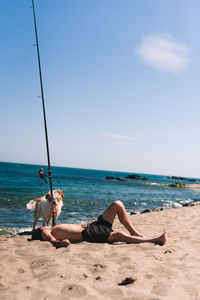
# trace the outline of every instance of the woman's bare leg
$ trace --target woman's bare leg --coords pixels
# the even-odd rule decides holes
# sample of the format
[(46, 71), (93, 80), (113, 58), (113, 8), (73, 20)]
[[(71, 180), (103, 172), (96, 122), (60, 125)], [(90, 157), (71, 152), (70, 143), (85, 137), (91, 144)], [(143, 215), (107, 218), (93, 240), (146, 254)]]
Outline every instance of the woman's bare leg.
[(143, 237), (143, 235), (139, 234), (134, 228), (130, 221), (129, 217), (123, 204), (121, 201), (117, 200), (118, 201), (114, 201), (104, 212), (102, 216), (103, 216), (104, 220), (105, 220), (112, 224), (114, 220), (116, 215), (118, 215), (119, 220), (121, 223), (121, 224), (125, 226), (125, 228), (129, 231), (131, 235), (135, 236), (139, 236)]
[(112, 243), (113, 242), (121, 242), (137, 244), (138, 243), (152, 243), (156, 244), (163, 245), (166, 243), (167, 237), (167, 233), (165, 230), (164, 232), (161, 236), (154, 238), (146, 238), (138, 236), (130, 236), (121, 232), (111, 232), (111, 233), (108, 239), (108, 242)]

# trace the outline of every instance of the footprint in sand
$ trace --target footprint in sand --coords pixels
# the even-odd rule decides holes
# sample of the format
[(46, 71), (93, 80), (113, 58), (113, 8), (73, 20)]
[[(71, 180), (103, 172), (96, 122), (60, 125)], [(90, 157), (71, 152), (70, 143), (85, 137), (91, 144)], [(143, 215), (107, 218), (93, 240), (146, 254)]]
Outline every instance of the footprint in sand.
[(30, 268), (34, 277), (35, 278), (46, 279), (47, 277), (52, 278), (52, 277), (56, 277), (58, 274), (57, 270), (58, 264), (55, 263), (50, 261), (50, 259), (46, 258), (38, 258), (40, 259), (33, 260), (30, 264)]
[(107, 288), (109, 289), (105, 292), (103, 292), (103, 293), (105, 297), (105, 299), (122, 299), (124, 294), (123, 295), (122, 288), (121, 289), (119, 288), (109, 288), (111, 289)]
[(16, 249), (15, 252), (17, 255), (25, 257), (29, 257), (30, 254), (33, 258), (32, 253), (30, 250), (29, 252), (26, 250), (24, 250)]
[(156, 275), (152, 273), (146, 273), (148, 274), (144, 274), (144, 277), (149, 280), (155, 277), (156, 277)]
[(151, 293), (154, 294), (161, 296), (167, 296), (169, 292), (171, 289), (171, 285), (169, 283), (163, 282), (157, 282), (153, 287)]
[(88, 294), (86, 288), (81, 285), (71, 284), (66, 284), (62, 289), (61, 294), (62, 292), (62, 295), (68, 296), (70, 297), (81, 298), (87, 295)]
[(105, 271), (103, 270), (107, 267), (101, 264), (94, 264), (92, 270), (94, 272)]
[(129, 270), (129, 272), (132, 271), (130, 272), (135, 273), (139, 270), (138, 269), (135, 265), (128, 264), (125, 264), (121, 266), (119, 262), (118, 272), (125, 271)]
[(88, 273), (89, 273), (95, 276), (99, 275), (97, 274), (99, 273), (103, 274), (101, 273), (105, 272), (106, 268), (106, 265), (101, 265), (103, 264), (96, 263), (96, 264), (88, 266), (88, 271), (87, 269)]
[(158, 276), (164, 276), (168, 278), (176, 278), (178, 275), (178, 271), (174, 269), (170, 268), (169, 264), (168, 266), (169, 268), (161, 266), (158, 267), (153, 269), (152, 271), (154, 272), (155, 271), (154, 275), (155, 274), (158, 274)]
[[(37, 269), (42, 267), (48, 264), (53, 265), (54, 263), (55, 262), (51, 261), (51, 259), (47, 257), (40, 257), (42, 258), (33, 259), (35, 260), (31, 262), (31, 268), (33, 269)], [(32, 260), (32, 257), (31, 258)]]
[(185, 291), (188, 295), (189, 297), (190, 295), (190, 299), (198, 299), (198, 293), (197, 289), (193, 286), (185, 284), (183, 285), (182, 286), (183, 290), (185, 290)]
[(17, 274), (18, 273), (22, 274), (26, 272), (25, 271), (23, 268), (18, 268), (17, 270)]
[(1, 283), (0, 284), (0, 292), (2, 290), (6, 290), (8, 288)]

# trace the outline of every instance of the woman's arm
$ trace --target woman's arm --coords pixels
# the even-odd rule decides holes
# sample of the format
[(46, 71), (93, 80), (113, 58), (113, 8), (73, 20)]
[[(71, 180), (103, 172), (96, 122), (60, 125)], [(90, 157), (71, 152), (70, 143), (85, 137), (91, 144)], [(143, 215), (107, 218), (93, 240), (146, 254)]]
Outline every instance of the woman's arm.
[(50, 230), (44, 229), (41, 234), (42, 236), (43, 241), (48, 241), (52, 243), (52, 245), (56, 247), (57, 248), (63, 247), (67, 247), (71, 245), (70, 241), (67, 239), (60, 241), (56, 240), (49, 231)]

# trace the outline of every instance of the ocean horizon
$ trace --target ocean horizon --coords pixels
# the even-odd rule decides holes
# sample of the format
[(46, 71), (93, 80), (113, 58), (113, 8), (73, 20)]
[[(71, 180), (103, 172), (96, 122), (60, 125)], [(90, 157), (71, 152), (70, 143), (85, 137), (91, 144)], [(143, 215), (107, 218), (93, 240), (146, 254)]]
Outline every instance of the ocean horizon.
[[(165, 209), (181, 207), (185, 202), (200, 201), (200, 191), (184, 188), (177, 188), (166, 186), (176, 182), (170, 175), (158, 175), (139, 173), (75, 168), (52, 166), (52, 177), (53, 189), (61, 189), (64, 194), (64, 205), (62, 212), (56, 223), (78, 223), (90, 221), (103, 212), (103, 210), (115, 200), (121, 200), (129, 213), (133, 212), (138, 213), (145, 209), (154, 208), (161, 209)], [(33, 212), (27, 210), (26, 205), (30, 200), (45, 195), (49, 190), (49, 185), (39, 178), (38, 174), (38, 170), (43, 167), (48, 174), (48, 168), (44, 165), (37, 165), (20, 163), (0, 162), (0, 234), (13, 233), (25, 230), (31, 230), (33, 222)], [(124, 180), (126, 175), (136, 174), (146, 178), (146, 180), (139, 180), (129, 179), (128, 181), (108, 180), (107, 177), (119, 178)], [(187, 179), (181, 181), (184, 183), (191, 183)], [(194, 177), (195, 181), (200, 179)], [(37, 223), (41, 226), (41, 221)]]

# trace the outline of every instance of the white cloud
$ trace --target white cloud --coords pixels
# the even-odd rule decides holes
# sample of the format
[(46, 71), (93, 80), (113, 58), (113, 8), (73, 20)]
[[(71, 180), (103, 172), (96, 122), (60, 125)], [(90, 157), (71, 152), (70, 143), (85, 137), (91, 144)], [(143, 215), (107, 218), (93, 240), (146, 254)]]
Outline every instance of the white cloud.
[(108, 132), (100, 132), (99, 134), (102, 136), (114, 139), (127, 140), (133, 140), (136, 138), (129, 136), (124, 135)]
[(191, 52), (189, 48), (180, 42), (176, 40), (167, 34), (159, 35), (155, 35), (146, 35), (141, 39), (139, 47), (137, 48), (137, 52), (139, 56), (143, 61), (145, 63), (150, 66), (158, 69), (164, 71), (176, 74), (184, 71), (188, 64), (188, 56)]

